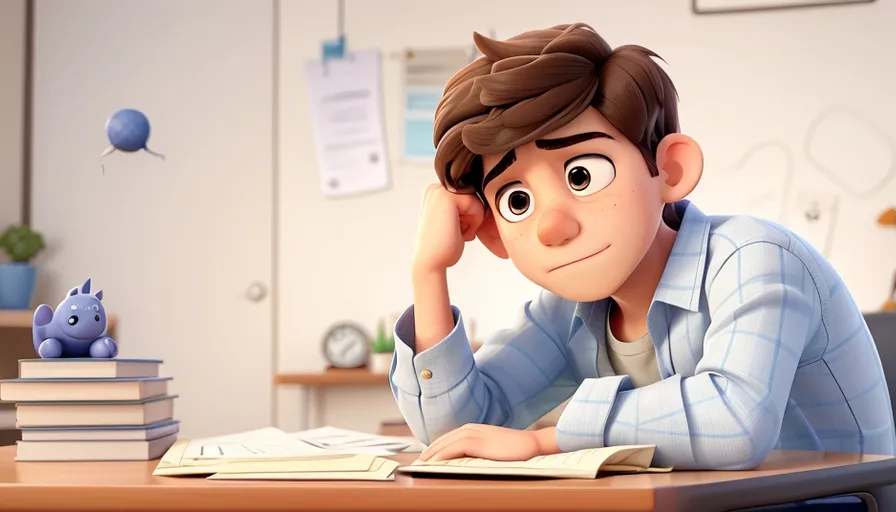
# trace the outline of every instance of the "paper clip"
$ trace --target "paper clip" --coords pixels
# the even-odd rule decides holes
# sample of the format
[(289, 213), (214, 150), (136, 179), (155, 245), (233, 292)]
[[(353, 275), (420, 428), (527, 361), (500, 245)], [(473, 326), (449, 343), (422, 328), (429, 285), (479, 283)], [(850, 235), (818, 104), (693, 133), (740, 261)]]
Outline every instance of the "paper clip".
[(346, 58), (345, 46), (346, 38), (344, 34), (343, 34), (334, 39), (322, 41), (322, 62), (324, 75), (327, 75), (328, 66), (328, 62), (332, 60), (340, 60)]

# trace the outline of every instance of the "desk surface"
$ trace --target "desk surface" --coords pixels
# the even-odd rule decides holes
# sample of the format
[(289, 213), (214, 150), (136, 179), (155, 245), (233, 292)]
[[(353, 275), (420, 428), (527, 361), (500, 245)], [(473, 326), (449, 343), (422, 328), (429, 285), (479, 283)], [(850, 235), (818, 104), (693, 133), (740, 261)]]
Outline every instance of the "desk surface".
[(388, 374), (371, 373), (367, 368), (345, 369), (330, 368), (322, 372), (302, 374), (278, 374), (273, 378), (276, 385), (298, 385), (328, 387), (356, 385), (379, 384), (384, 386), (388, 385)]
[[(886, 485), (896, 480), (896, 459), (891, 457), (803, 452), (774, 452), (758, 471), (732, 472), (676, 472), (665, 474), (611, 476), (590, 480), (468, 480), (437, 478), (413, 478), (399, 474), (394, 482), (268, 482), (210, 481), (203, 478), (154, 477), (150, 474), (158, 462), (50, 463), (14, 463), (14, 447), (1, 447), (0, 454), (0, 510), (185, 511), (277, 511), (294, 509), (325, 511), (348, 510), (381, 511), (530, 511), (539, 510), (562, 511), (593, 510), (639, 511), (658, 510), (698, 510), (709, 512), (765, 503), (793, 501), (818, 496), (820, 488), (828, 495)], [(416, 455), (405, 454), (395, 457), (402, 463), (410, 463)]]

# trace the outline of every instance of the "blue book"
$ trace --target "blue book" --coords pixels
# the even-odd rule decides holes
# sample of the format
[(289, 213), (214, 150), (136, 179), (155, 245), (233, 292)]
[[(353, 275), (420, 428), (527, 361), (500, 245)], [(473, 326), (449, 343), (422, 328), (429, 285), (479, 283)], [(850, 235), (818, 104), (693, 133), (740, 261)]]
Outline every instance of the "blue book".
[(167, 395), (132, 401), (32, 402), (20, 402), (16, 404), (16, 422), (20, 429), (39, 427), (47, 428), (80, 427), (94, 428), (115, 426), (120, 427), (130, 426), (141, 427), (173, 418), (174, 402), (178, 395)]
[(49, 358), (45, 359), (25, 359), (19, 360), (19, 378), (120, 378), (159, 377), (159, 368), (163, 361), (156, 359), (109, 359), (87, 358)]
[(22, 441), (123, 441), (127, 440), (136, 441), (149, 441), (179, 432), (179, 420), (166, 419), (145, 425), (83, 426), (59, 427), (21, 427)]
[(0, 380), (0, 401), (11, 402), (56, 401), (117, 401), (138, 400), (167, 394), (170, 377), (151, 377), (147, 378), (97, 378), (93, 379), (75, 378), (56, 379), (44, 378)]

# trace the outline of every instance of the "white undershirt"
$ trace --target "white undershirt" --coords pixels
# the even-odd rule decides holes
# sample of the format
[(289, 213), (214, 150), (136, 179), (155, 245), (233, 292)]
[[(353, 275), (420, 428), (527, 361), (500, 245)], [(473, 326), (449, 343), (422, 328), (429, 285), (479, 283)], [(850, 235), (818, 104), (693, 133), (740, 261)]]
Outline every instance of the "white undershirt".
[(606, 327), (606, 338), (607, 354), (614, 373), (618, 375), (628, 375), (635, 387), (642, 387), (657, 382), (661, 380), (656, 359), (654, 343), (649, 333), (636, 340), (629, 342), (620, 341), (613, 335), (610, 325), (610, 308), (608, 308)]

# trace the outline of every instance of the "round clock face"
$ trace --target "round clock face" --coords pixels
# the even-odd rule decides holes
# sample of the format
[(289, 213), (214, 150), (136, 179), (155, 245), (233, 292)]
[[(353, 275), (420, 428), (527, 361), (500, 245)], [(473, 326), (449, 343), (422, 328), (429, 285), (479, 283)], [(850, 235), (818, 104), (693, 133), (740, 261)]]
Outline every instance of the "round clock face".
[(354, 368), (366, 365), (368, 361), (370, 340), (366, 333), (360, 327), (350, 324), (339, 324), (330, 329), (324, 337), (323, 342), (323, 353), (327, 360), (333, 367), (342, 368)]

